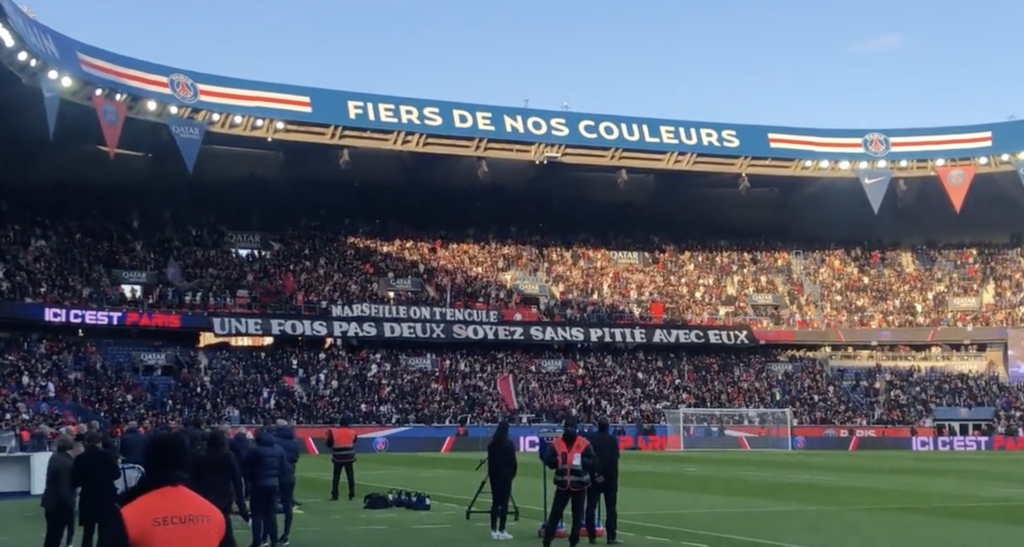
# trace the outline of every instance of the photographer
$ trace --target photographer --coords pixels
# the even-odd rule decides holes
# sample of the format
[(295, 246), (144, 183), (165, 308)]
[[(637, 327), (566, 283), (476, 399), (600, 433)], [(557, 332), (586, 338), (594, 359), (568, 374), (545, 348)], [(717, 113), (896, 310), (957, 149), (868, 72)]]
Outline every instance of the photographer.
[(603, 496), (606, 510), (605, 520), (606, 538), (608, 544), (617, 544), (621, 542), (616, 538), (617, 524), (617, 506), (618, 468), (620, 453), (618, 438), (610, 433), (610, 421), (607, 417), (603, 416), (598, 419), (598, 432), (589, 438), (597, 457), (597, 465), (594, 475), (594, 479), (588, 491), (586, 510), (586, 526), (590, 543), (596, 543), (596, 512), (601, 496)]
[(490, 516), (491, 536), (495, 539), (513, 539), (512, 535), (505, 531), (509, 504), (512, 492), (512, 484), (517, 472), (517, 464), (515, 447), (509, 437), (509, 424), (505, 421), (501, 421), (498, 425), (488, 447), (487, 452), (488, 475), (491, 487), (492, 503)]

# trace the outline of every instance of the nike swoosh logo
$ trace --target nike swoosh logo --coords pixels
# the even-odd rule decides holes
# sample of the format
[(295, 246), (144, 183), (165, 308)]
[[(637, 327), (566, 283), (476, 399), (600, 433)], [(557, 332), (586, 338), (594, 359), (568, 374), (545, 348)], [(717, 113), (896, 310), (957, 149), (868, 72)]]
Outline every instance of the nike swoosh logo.
[(864, 183), (869, 185), (880, 181), (884, 180), (885, 177), (879, 177), (875, 178), (866, 178), (864, 179)]

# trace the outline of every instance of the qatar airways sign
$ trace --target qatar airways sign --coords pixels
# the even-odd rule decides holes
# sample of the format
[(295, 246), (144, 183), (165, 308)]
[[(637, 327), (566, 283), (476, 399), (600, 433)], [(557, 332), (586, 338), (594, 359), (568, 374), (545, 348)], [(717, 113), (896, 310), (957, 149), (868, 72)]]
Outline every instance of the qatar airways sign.
[(977, 437), (970, 436), (966, 437), (916, 437), (912, 438), (912, 449), (915, 451), (982, 451), (991, 450), (991, 439), (988, 437)]

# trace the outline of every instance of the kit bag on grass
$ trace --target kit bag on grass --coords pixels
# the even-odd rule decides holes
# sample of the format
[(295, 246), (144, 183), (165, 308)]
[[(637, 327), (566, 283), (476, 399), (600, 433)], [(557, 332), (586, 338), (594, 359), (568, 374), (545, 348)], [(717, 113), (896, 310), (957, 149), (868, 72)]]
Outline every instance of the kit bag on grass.
[(364, 498), (364, 509), (369, 509), (373, 510), (390, 508), (392, 505), (387, 495), (379, 493), (369, 493)]
[(421, 492), (414, 494), (411, 505), (407, 508), (418, 511), (429, 511), (431, 507), (431, 500), (429, 495)]

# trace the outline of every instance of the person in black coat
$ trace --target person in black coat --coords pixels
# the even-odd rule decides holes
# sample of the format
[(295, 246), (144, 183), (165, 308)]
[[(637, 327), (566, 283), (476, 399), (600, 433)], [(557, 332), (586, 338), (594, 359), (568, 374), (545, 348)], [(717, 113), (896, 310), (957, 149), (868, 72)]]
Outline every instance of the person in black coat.
[(509, 424), (505, 421), (501, 421), (498, 425), (487, 449), (488, 476), (490, 483), (492, 498), (490, 520), (492, 537), (496, 539), (512, 539), (511, 535), (506, 532), (506, 524), (513, 482), (518, 470), (515, 447), (509, 437)]
[[(229, 449), (234, 456), (241, 469), (249, 451), (252, 446), (253, 442), (244, 426), (240, 426), (231, 440), (229, 444)], [(243, 484), (244, 490), (243, 497), (248, 499), (251, 491), (251, 487), (249, 479), (247, 475), (243, 472)]]
[(147, 437), (140, 432), (136, 422), (129, 422), (126, 429), (122, 435), (120, 440), (119, 453), (126, 463), (136, 465), (143, 465), (146, 449)]
[(620, 450), (618, 438), (610, 432), (610, 420), (603, 416), (598, 419), (598, 432), (590, 436), (589, 440), (595, 451), (597, 462), (592, 483), (588, 490), (585, 514), (585, 519), (588, 535), (591, 543), (595, 543), (596, 533), (596, 512), (601, 496), (603, 496), (606, 510), (605, 517), (606, 540), (610, 544), (622, 543), (617, 539), (617, 510), (618, 468), (620, 456)]
[(80, 488), (79, 509), (79, 523), (83, 530), (82, 547), (92, 547), (94, 535), (98, 528), (101, 545), (107, 533), (113, 516), (117, 509), (117, 491), (115, 482), (121, 478), (120, 467), (112, 454), (102, 449), (102, 438), (98, 432), (88, 432), (84, 439), (85, 450), (75, 458), (72, 473), (73, 487)]
[(280, 500), (284, 515), (284, 527), (279, 544), (287, 544), (293, 518), (294, 500), (294, 495), (296, 484), (296, 468), (300, 455), (299, 444), (296, 439), (294, 430), (283, 420), (279, 420), (273, 432), (276, 443), (283, 449), (286, 459), (286, 471), (280, 480)]
[[(69, 453), (74, 447), (74, 439), (63, 434), (56, 439), (55, 448), (56, 452), (50, 458), (47, 467), (45, 488), (40, 505), (44, 511), (46, 522), (46, 530), (43, 547), (59, 547), (65, 530), (73, 531), (75, 503), (75, 495), (72, 477), (74, 459)], [(69, 546), (72, 540), (70, 533), (67, 539)]]
[(237, 504), (239, 513), (245, 521), (250, 519), (243, 494), (241, 473), (240, 468), (228, 448), (228, 440), (222, 431), (212, 431), (207, 436), (205, 452), (194, 461), (191, 475), (192, 489), (219, 508), (224, 514), (227, 525), (227, 531), (220, 547), (232, 547), (236, 545), (233, 534), (230, 517), (232, 506)]
[(194, 418), (188, 426), (184, 428), (183, 433), (188, 442), (190, 452), (197, 457), (202, 452), (206, 434), (204, 430), (205, 424), (204, 420), (200, 418)]
[(287, 456), (267, 430), (262, 430), (257, 434), (255, 446), (248, 452), (243, 468), (250, 481), (252, 488), (250, 499), (252, 518), (252, 529), (253, 545), (260, 545), (265, 535), (273, 546), (278, 544), (277, 537), (276, 505), (280, 494), (281, 479), (287, 474)]

